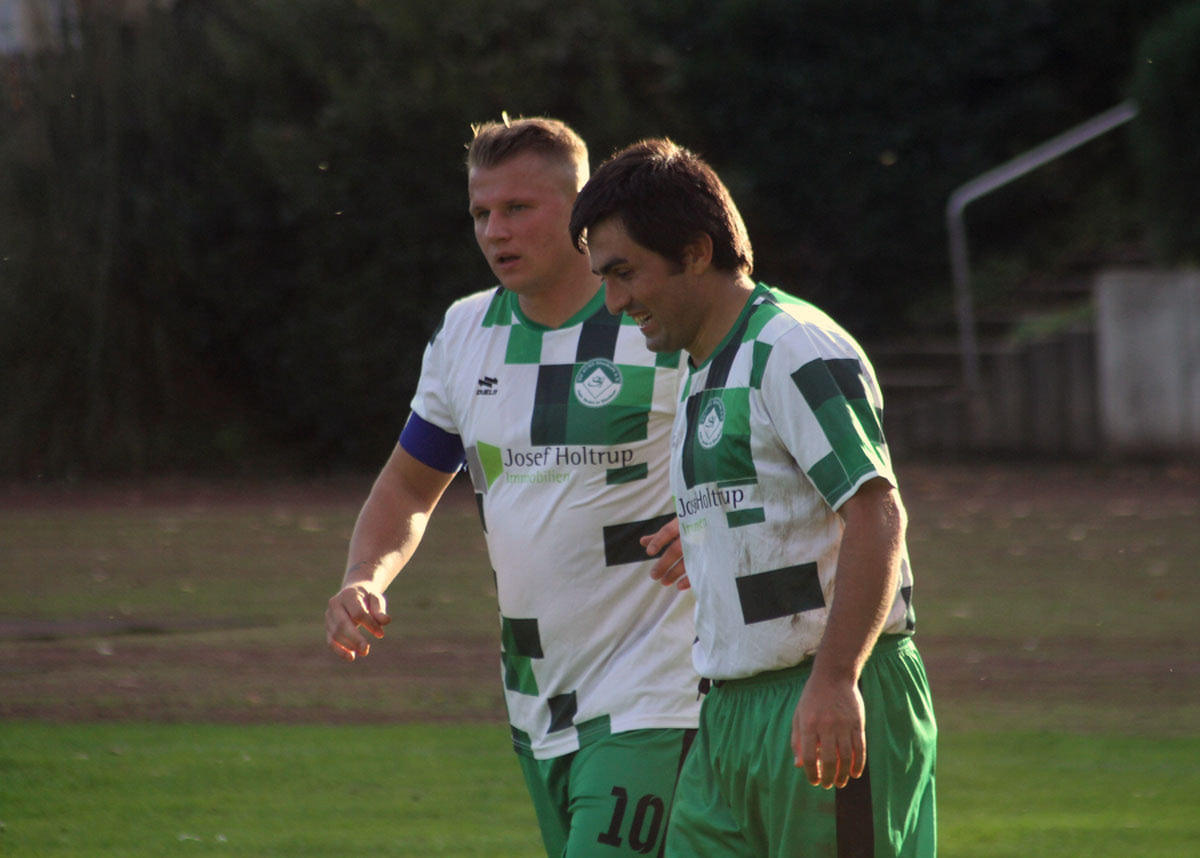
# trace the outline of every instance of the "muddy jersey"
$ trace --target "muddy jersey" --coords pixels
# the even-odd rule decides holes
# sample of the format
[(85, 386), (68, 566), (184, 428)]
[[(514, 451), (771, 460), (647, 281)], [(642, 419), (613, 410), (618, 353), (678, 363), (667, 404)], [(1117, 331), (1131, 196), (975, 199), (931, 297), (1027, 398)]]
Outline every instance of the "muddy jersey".
[[(759, 284), (733, 328), (703, 365), (691, 368), (681, 394), (673, 432), (671, 473), (688, 573), (697, 599), (695, 661), (699, 673), (713, 679), (738, 678), (795, 665), (816, 652), (835, 593), (835, 573), (843, 525), (836, 509), (866, 481), (878, 476), (896, 484), (882, 430), (882, 398), (871, 364), (855, 341), (826, 314), (802, 300)], [(910, 605), (912, 575), (905, 550), (900, 582), (883, 632), (911, 633), (914, 620)]]
[(520, 311), (515, 295), (500, 287), (453, 303), (426, 349), (421, 376), (401, 443), (418, 460), (447, 472), (466, 459), (497, 585), (501, 627), (501, 669), (515, 747), (538, 758), (558, 757), (608, 733), (648, 728), (691, 728), (697, 724), (697, 678), (691, 663), (693, 597), (654, 583), (640, 537), (654, 533), (675, 514), (667, 476), (671, 422), (682, 374), (682, 354), (654, 355), (635, 326), (605, 310), (602, 291), (573, 318), (554, 330), (529, 321)]

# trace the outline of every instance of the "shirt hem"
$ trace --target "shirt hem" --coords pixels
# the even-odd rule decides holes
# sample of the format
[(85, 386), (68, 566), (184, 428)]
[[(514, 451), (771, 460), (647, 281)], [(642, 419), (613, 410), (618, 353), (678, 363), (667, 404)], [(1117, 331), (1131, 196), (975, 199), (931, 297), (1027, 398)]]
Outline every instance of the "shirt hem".
[(685, 730), (698, 728), (699, 718), (698, 713), (693, 717), (682, 717), (674, 719), (664, 719), (658, 718), (645, 721), (640, 720), (622, 724), (619, 728), (615, 728), (609, 733), (588, 740), (582, 743), (578, 742), (578, 736), (574, 736), (574, 741), (540, 745), (536, 748), (515, 742), (513, 744), (514, 750), (518, 755), (540, 760), (552, 759), (576, 752), (608, 735), (614, 735), (641, 730), (666, 729), (674, 729)]

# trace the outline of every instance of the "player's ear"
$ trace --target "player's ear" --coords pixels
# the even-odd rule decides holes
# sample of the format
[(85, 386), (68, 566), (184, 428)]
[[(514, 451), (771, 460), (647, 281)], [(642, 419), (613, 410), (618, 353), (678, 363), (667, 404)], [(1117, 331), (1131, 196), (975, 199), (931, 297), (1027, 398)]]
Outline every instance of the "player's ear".
[(682, 260), (685, 270), (693, 274), (699, 274), (711, 267), (713, 251), (713, 243), (711, 237), (706, 233), (698, 233), (696, 237), (684, 246)]

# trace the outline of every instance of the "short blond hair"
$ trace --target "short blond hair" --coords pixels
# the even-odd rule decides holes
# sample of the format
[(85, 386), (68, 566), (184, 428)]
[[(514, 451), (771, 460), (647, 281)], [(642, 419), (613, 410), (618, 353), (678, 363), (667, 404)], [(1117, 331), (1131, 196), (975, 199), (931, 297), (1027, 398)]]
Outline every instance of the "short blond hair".
[(523, 117), (511, 120), (504, 113), (501, 121), (491, 121), (472, 126), (473, 138), (469, 145), (466, 162), (468, 169), (476, 167), (492, 168), (520, 154), (534, 152), (551, 161), (560, 162), (574, 171), (578, 190), (589, 177), (589, 158), (586, 144), (578, 134), (562, 121), (545, 117)]

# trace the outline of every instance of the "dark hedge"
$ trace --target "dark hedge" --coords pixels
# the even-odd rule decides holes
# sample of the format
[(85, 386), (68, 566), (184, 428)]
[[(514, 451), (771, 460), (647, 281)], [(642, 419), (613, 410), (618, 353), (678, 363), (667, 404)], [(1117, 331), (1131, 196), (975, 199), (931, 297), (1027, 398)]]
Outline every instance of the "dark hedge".
[[(902, 333), (950, 312), (942, 207), (955, 186), (1122, 99), (1136, 39), (1174, 3), (1143, 0), (906, 0), (724, 0), (601, 0), (577, 6), (544, 0), (356, 0), (180, 0), (169, 10), (119, 20), (95, 4), (65, 47), (5, 58), (0, 110), (0, 474), (26, 478), (259, 469), (314, 470), (373, 467), (384, 459), (404, 419), (426, 338), (449, 300), (492, 284), (465, 217), (464, 149), (471, 123), (508, 113), (559, 115), (589, 139), (596, 162), (637, 137), (666, 134), (709, 158), (730, 185), (751, 230), (760, 277), (820, 302), (865, 337)], [(998, 251), (1038, 241), (1029, 210), (1070, 215), (1099, 174), (1127, 171), (1117, 142), (1037, 176), (972, 217)]]

